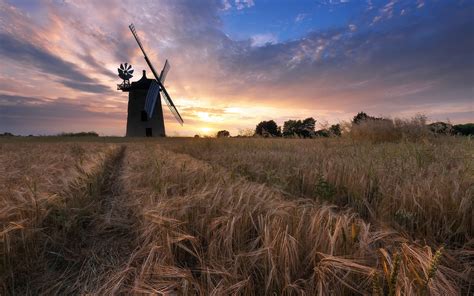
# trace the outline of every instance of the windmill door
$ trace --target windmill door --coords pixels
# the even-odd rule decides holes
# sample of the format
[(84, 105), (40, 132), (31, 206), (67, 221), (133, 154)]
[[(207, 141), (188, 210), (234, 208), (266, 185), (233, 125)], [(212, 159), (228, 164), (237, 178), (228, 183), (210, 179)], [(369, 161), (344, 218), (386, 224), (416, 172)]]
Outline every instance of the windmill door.
[(152, 128), (146, 128), (146, 137), (152, 137)]

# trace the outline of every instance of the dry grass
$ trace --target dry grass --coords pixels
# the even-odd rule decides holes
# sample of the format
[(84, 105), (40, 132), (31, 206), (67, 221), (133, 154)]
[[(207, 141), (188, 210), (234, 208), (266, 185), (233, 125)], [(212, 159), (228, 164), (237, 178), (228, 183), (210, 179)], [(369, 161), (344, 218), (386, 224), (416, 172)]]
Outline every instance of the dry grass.
[[(45, 221), (51, 214), (51, 210), (57, 205), (63, 203), (65, 197), (71, 188), (75, 187), (98, 167), (106, 154), (112, 147), (108, 144), (86, 144), (62, 143), (50, 144), (28, 143), (19, 144), (2, 143), (0, 147), (0, 270), (0, 280), (3, 284), (3, 289), (8, 292), (7, 285), (23, 285), (22, 273), (30, 267), (34, 260), (41, 243), (38, 238), (42, 233)], [(65, 222), (65, 217), (59, 217), (54, 223), (61, 224)]]
[(345, 207), (349, 206), (372, 223), (385, 223), (396, 229), (412, 234), (414, 238), (423, 239), (456, 247), (460, 247), (472, 241), (474, 229), (473, 209), (474, 179), (473, 141), (467, 138), (443, 138), (419, 143), (410, 142), (373, 144), (369, 142), (353, 142), (349, 139), (294, 140), (268, 139), (212, 140), (208, 139), (194, 140), (170, 140), (165, 143), (167, 148), (177, 152), (186, 153), (215, 165), (222, 166), (236, 174), (244, 176), (253, 181), (265, 183), (297, 197), (305, 197)]
[(353, 124), (349, 127), (348, 136), (355, 141), (369, 141), (373, 143), (392, 142), (397, 142), (401, 140), (417, 141), (426, 140), (433, 137), (433, 136), (426, 124), (426, 117), (422, 115), (418, 115), (410, 119), (401, 119), (397, 118), (393, 119), (373, 120), (364, 121), (358, 124)]
[[(472, 207), (472, 160), (467, 157), (472, 151), (472, 142), (446, 139), (423, 143), (355, 144), (348, 140), (268, 140), (264, 139), (192, 140), (169, 139), (164, 141), (146, 141), (124, 146), (86, 143), (0, 144), (0, 164), (8, 169), (0, 179), (3, 206), (0, 211), (3, 250), (1, 271), (3, 294), (70, 294), (273, 295), (342, 295), (363, 294), (390, 295), (458, 295), (472, 292), (472, 222), (468, 207)], [(2, 192), (29, 192), (28, 184), (17, 181), (35, 175), (37, 198), (28, 197), (24, 203)], [(31, 150), (35, 154), (26, 163), (19, 159)], [(24, 235), (23, 228), (30, 228), (32, 234)]]
[[(395, 232), (381, 229), (375, 229), (350, 212), (335, 213), (333, 207), (305, 199), (288, 199), (279, 192), (263, 185), (247, 181), (223, 169), (216, 168), (184, 155), (178, 155), (159, 149), (147, 149), (127, 157), (128, 165), (124, 173), (125, 189), (134, 200), (139, 200), (137, 215), (141, 216), (139, 242), (140, 248), (131, 256), (132, 260), (124, 268), (119, 278), (115, 276), (105, 291), (114, 291), (142, 293), (223, 295), (230, 294), (254, 295), (271, 294), (298, 294), (311, 295), (371, 293), (374, 273), (379, 277), (381, 291), (386, 293), (416, 295), (427, 290), (433, 295), (456, 295), (464, 283), (462, 275), (453, 269), (462, 267), (462, 263), (453, 258), (434, 257), (430, 247), (422, 247), (412, 243)], [(427, 275), (435, 260), (437, 268), (436, 276), (431, 278)]]

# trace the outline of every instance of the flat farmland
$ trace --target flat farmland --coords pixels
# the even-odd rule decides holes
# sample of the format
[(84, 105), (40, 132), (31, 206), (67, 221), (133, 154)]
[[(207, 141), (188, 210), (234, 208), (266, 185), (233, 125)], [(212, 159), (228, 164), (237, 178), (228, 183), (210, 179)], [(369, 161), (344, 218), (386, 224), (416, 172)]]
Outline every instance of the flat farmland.
[(0, 139), (0, 292), (7, 295), (66, 294), (262, 295), (466, 295), (473, 292), (474, 222), (473, 218), (474, 188), (474, 143), (470, 138), (443, 137), (417, 142), (373, 143), (341, 139), (272, 139), (250, 138), (209, 139), (171, 138), (152, 140), (133, 140), (118, 138), (72, 139), (52, 138)]

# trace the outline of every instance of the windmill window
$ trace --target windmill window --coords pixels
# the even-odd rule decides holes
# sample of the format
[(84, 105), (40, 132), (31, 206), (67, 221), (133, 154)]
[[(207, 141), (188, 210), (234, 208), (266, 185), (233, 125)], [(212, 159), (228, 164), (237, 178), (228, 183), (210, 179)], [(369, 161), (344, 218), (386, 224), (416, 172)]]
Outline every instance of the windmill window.
[(142, 110), (141, 113), (141, 121), (146, 121), (148, 120), (148, 116), (146, 111), (144, 110)]

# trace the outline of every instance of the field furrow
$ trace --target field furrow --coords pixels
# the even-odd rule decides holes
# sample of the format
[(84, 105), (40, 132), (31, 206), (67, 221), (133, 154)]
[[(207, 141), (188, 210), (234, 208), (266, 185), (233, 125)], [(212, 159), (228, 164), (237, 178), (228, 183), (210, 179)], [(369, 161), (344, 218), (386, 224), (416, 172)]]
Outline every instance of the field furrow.
[[(32, 154), (36, 153), (47, 154), (56, 170), (51, 172), (44, 156), (35, 163), (33, 159), (23, 177), (32, 178), (41, 185), (36, 186), (34, 192), (29, 192), (24, 189), (25, 183), (4, 183), (16, 187), (2, 192), (8, 194), (16, 193), (17, 199), (12, 199), (12, 195), (5, 195), (3, 201), (9, 206), (2, 208), (2, 284), (3, 290), (8, 294), (32, 294), (58, 292), (66, 288), (79, 291), (78, 287), (71, 285), (71, 279), (75, 281), (80, 277), (70, 274), (78, 264), (85, 264), (77, 259), (88, 255), (82, 252), (87, 248), (83, 243), (95, 244), (99, 242), (91, 232), (91, 227), (97, 218), (101, 203), (107, 200), (102, 198), (112, 187), (111, 171), (115, 172), (116, 162), (122, 158), (123, 150), (114, 145), (96, 145), (83, 144), (75, 146), (60, 144), (58, 145), (44, 145), (39, 151), (31, 150)], [(72, 152), (75, 156), (78, 150), (85, 156), (77, 160), (68, 154)], [(81, 291), (87, 291), (87, 281), (79, 283)], [(112, 240), (103, 245), (115, 246)], [(26, 196), (25, 192), (34, 196)], [(89, 258), (93, 262), (93, 256)]]

